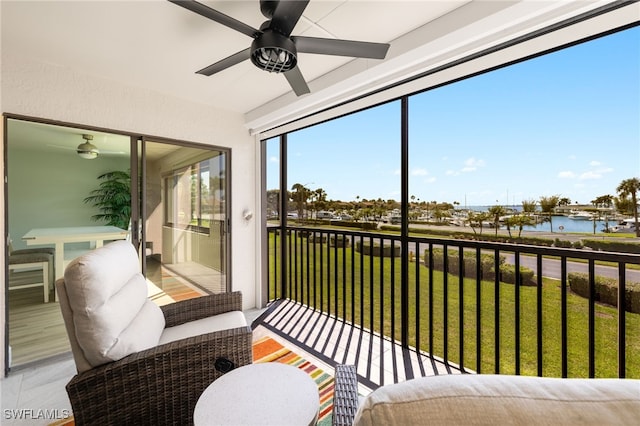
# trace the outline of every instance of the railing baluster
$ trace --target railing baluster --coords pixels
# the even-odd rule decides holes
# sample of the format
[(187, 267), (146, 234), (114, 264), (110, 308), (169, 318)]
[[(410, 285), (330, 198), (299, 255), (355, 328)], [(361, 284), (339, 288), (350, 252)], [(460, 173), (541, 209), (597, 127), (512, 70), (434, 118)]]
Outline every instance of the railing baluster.
[(621, 262), (618, 267), (618, 296), (617, 300), (618, 314), (618, 378), (626, 378), (626, 324), (625, 320), (626, 310), (626, 264)]
[(459, 361), (460, 369), (464, 372), (464, 265), (464, 249), (461, 244), (458, 251), (459, 263), (458, 273), (459, 277), (459, 345)]
[(520, 305), (520, 291), (521, 285), (520, 260), (520, 252), (516, 250), (514, 253), (515, 259), (515, 292), (514, 290), (515, 300), (514, 304), (515, 312), (514, 328), (515, 342), (515, 374), (520, 376), (520, 347), (521, 343), (520, 338), (520, 316), (521, 312)]
[(429, 288), (428, 293), (428, 305), (429, 309), (428, 313), (429, 335), (429, 342), (428, 344), (430, 357), (434, 357), (434, 339), (433, 326), (434, 322), (433, 309), (433, 302), (434, 298), (433, 287), (433, 273), (434, 269), (433, 262), (434, 261), (433, 254), (433, 243), (429, 242), (428, 245), (429, 270), (428, 273)]
[(379, 312), (379, 350), (380, 372), (380, 384), (384, 386), (384, 311), (385, 307), (384, 302), (384, 263), (382, 255), (383, 255), (384, 241), (383, 237), (380, 237), (380, 246), (381, 254), (379, 264), (379, 303), (380, 307)]
[(421, 336), (420, 332), (421, 328), (420, 326), (421, 310), (420, 296), (421, 292), (420, 279), (420, 268), (421, 264), (420, 259), (420, 242), (415, 242), (415, 254), (414, 258), (415, 262), (415, 290), (414, 297), (415, 311), (414, 328), (416, 352), (421, 353), (421, 346), (420, 342)]
[(567, 259), (564, 254), (561, 258), (561, 371), (561, 378), (568, 378), (568, 338), (567, 334), (568, 322), (567, 295)]
[[(395, 239), (390, 240), (391, 245), (390, 250), (390, 293), (391, 315), (391, 341), (396, 342), (396, 331), (395, 333), (396, 325), (396, 310), (395, 306), (396, 302), (396, 291), (395, 268)], [(391, 352), (392, 365), (393, 371), (394, 383), (398, 383), (397, 362), (394, 349), (392, 345)], [(384, 249), (381, 258), (381, 262), (384, 258)]]
[(294, 297), (292, 286), (296, 282), (292, 278), (293, 268), (292, 264), (295, 260), (292, 254), (292, 245), (293, 245), (291, 236), (290, 231), (287, 231), (286, 235), (283, 237), (286, 242), (288, 250), (288, 256), (287, 260), (288, 266), (287, 265), (288, 275), (289, 278), (288, 283), (289, 283), (287, 292), (289, 297)]
[(589, 282), (588, 323), (588, 338), (589, 356), (588, 360), (589, 366), (589, 378), (595, 378), (595, 300), (596, 296), (595, 285), (595, 263), (593, 259), (589, 259)]
[(494, 269), (495, 273), (494, 284), (494, 317), (495, 353), (495, 373), (500, 374), (500, 284), (500, 268), (499, 249), (494, 249)]
[(444, 255), (443, 256), (443, 357), (446, 363), (450, 362), (449, 361), (448, 350), (448, 277), (449, 273), (448, 250), (448, 245), (444, 243), (443, 248)]
[(542, 255), (537, 253), (536, 258), (537, 277), (536, 300), (536, 319), (537, 345), (537, 375), (541, 377), (543, 376), (543, 304), (543, 295), (542, 291), (543, 282)]
[(307, 232), (306, 236), (307, 235), (305, 246), (306, 257), (306, 277), (307, 275), (306, 284), (306, 305), (311, 307), (310, 302), (310, 287), (311, 283), (310, 274), (310, 259), (309, 252), (310, 248), (309, 237), (308, 239), (309, 234)]
[(331, 269), (331, 249), (329, 239), (329, 233), (322, 233), (323, 236), (321, 240), (323, 245), (326, 237), (326, 249), (327, 263), (326, 261), (327, 269), (327, 284), (326, 282), (327, 288), (327, 308), (326, 312), (331, 313), (331, 307), (332, 297), (331, 299), (332, 291), (332, 285), (331, 280), (332, 276)]
[[(334, 270), (334, 313), (335, 317), (339, 317), (339, 265), (338, 261), (339, 259), (338, 252), (337, 237), (337, 233), (333, 233), (334, 242), (333, 246)], [(329, 241), (329, 247), (331, 244)]]
[[(361, 235), (359, 238), (360, 248), (360, 254), (359, 258), (360, 268), (360, 323), (362, 328), (364, 329), (364, 301), (365, 297), (364, 288), (364, 255), (363, 253), (364, 239)], [(354, 250), (355, 248), (355, 237), (354, 239)]]
[(336, 234), (336, 246), (341, 245), (342, 247), (342, 295), (343, 313), (342, 318), (347, 319), (347, 268), (345, 242), (346, 244), (346, 238), (344, 234), (341, 234), (341, 242), (339, 242)]
[(477, 374), (481, 374), (482, 370), (481, 366), (482, 364), (482, 314), (481, 316), (482, 308), (481, 299), (482, 293), (481, 291), (482, 287), (482, 275), (481, 250), (478, 246), (476, 249), (476, 370)]
[[(317, 246), (318, 250), (320, 254), (320, 274), (319, 278), (320, 280), (319, 284), (320, 288), (320, 309), (322, 312), (326, 312), (325, 307), (324, 295), (325, 291), (324, 290), (325, 286), (324, 277), (324, 255), (322, 239), (322, 232), (314, 232), (314, 242)], [(317, 240), (319, 234), (319, 241), (315, 241)]]
[[(314, 303), (313, 304), (314, 309), (318, 308), (318, 286), (319, 288), (318, 281), (318, 273), (316, 265), (317, 257), (316, 243), (314, 238), (312, 242), (313, 258), (313, 286), (314, 290), (313, 299)], [(308, 234), (311, 235), (313, 234)]]

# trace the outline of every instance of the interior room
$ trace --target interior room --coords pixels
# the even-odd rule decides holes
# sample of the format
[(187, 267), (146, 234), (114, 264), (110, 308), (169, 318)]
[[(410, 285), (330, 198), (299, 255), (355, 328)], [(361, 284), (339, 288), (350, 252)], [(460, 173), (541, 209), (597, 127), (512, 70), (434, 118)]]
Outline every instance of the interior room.
[[(640, 3), (633, 1), (593, 0), (550, 1), (528, 0), (365, 1), (355, 0), (267, 1), (1, 1), (0, 6), (2, 52), (0, 105), (3, 140), (2, 233), (6, 241), (0, 256), (3, 274), (0, 304), (3, 409), (62, 409), (32, 424), (47, 424), (73, 414), (64, 386), (81, 370), (56, 285), (74, 259), (122, 239), (133, 243), (149, 299), (164, 311), (173, 303), (241, 293), (234, 309), (243, 312), (253, 339), (254, 363), (260, 338), (268, 338), (309, 360), (332, 377), (337, 364), (356, 364), (360, 394), (419, 376), (487, 372), (480, 349), (471, 363), (462, 328), (450, 335), (463, 349), (448, 351), (448, 336), (437, 352), (420, 322), (428, 316), (409, 305), (420, 292), (409, 279), (416, 252), (433, 251), (433, 242), (409, 234), (410, 178), (409, 127), (423, 119), (411, 113), (417, 95), (612, 35), (638, 30)], [(397, 238), (364, 230), (316, 229), (317, 223), (297, 225), (307, 212), (295, 206), (293, 172), (306, 129), (360, 113), (362, 131), (345, 119), (344, 128), (357, 135), (375, 134), (389, 139), (388, 151), (378, 150), (356, 136), (347, 145), (396, 160), (395, 172), (387, 179), (395, 184)], [(375, 262), (381, 287), (349, 294), (339, 283), (356, 270), (338, 274), (338, 263), (356, 265), (356, 244), (384, 245), (383, 238), (391, 238), (398, 254), (391, 255), (391, 273)], [(539, 365), (520, 369), (518, 336), (514, 362), (497, 347), (490, 369), (498, 374), (571, 376), (565, 340), (557, 345), (564, 354), (556, 372), (542, 371), (543, 346), (533, 351)], [(624, 378), (629, 366), (639, 362), (629, 342), (640, 333), (623, 308), (615, 312), (622, 336), (610, 346), (617, 349), (618, 370), (603, 375)], [(618, 268), (621, 284), (633, 280), (625, 265), (640, 263), (638, 255), (589, 254), (557, 250), (548, 254), (563, 260), (576, 256), (581, 263), (610, 262)], [(603, 357), (588, 356), (576, 377), (594, 377)], [(437, 244), (463, 251), (480, 250), (481, 245), (466, 245), (444, 236)], [(387, 305), (375, 298), (395, 275), (400, 277)], [(581, 326), (593, 348), (596, 308), (592, 297), (588, 306), (592, 326)], [(318, 163), (331, 155), (348, 157), (358, 164), (358, 153), (328, 152), (318, 143)], [(371, 318), (366, 318), (353, 300), (371, 294)], [(481, 250), (507, 251), (519, 259), (521, 252), (506, 243), (492, 243)], [(332, 421), (330, 402), (313, 413), (321, 425)], [(460, 127), (477, 125), (472, 114), (458, 117)], [(485, 332), (500, 346), (498, 319), (495, 328)], [(270, 191), (268, 173), (276, 176), (277, 196)], [(538, 249), (524, 248), (527, 256), (543, 258)], [(126, 198), (117, 215), (112, 214), (119, 196)], [(354, 212), (344, 211), (343, 220), (352, 221)], [(463, 162), (462, 151), (449, 153)], [(317, 297), (308, 286), (320, 285)], [(189, 407), (188, 422), (193, 422), (193, 406)], [(450, 323), (465, 322), (462, 313)], [(117, 197), (106, 190), (120, 187)], [(313, 268), (320, 270), (318, 285)], [(318, 259), (309, 247), (318, 247)]]

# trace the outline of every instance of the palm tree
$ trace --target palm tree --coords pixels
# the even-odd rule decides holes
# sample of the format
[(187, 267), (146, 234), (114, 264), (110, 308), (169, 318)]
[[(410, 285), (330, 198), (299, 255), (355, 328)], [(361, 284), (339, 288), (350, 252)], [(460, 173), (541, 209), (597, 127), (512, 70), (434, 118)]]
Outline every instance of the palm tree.
[(307, 201), (311, 195), (311, 191), (302, 184), (297, 183), (292, 186), (292, 191), (294, 191), (290, 193), (290, 198), (295, 204), (298, 215), (299, 220), (303, 220), (306, 207)]
[(566, 197), (564, 197), (559, 199), (558, 204), (560, 206), (566, 206), (571, 204), (571, 202), (570, 198)]
[(505, 215), (506, 212), (503, 206), (497, 205), (493, 205), (495, 206), (490, 207), (488, 211), (490, 215), (493, 219), (494, 220), (495, 234), (497, 236), (499, 225), (500, 217), (504, 215)]
[(553, 232), (552, 219), (552, 214), (556, 206), (558, 205), (560, 198), (558, 195), (548, 196), (550, 197), (542, 196), (540, 197), (539, 201), (542, 212), (547, 213), (550, 224), (550, 231)]
[(618, 186), (616, 190), (622, 198), (631, 197), (631, 204), (633, 212), (635, 226), (636, 236), (640, 238), (640, 229), (638, 226), (638, 204), (637, 195), (640, 190), (640, 179), (636, 178), (631, 178), (623, 180)]

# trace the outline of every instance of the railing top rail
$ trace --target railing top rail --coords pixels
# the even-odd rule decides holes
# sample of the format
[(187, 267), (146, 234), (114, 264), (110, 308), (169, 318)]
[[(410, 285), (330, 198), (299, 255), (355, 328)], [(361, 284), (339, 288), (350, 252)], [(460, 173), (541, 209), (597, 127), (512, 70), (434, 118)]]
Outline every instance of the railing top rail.
[[(453, 238), (409, 236), (408, 241), (416, 243), (439, 245), (445, 245), (449, 247), (460, 247), (485, 250), (493, 250), (550, 256), (564, 257), (576, 259), (607, 261), (618, 263), (636, 264), (640, 265), (640, 254), (625, 253), (621, 252), (595, 251), (588, 249), (563, 248), (514, 243), (478, 241), (469, 239)], [(365, 238), (384, 239), (395, 241), (401, 241), (401, 236), (397, 234), (366, 231), (359, 231), (348, 229), (339, 229), (305, 226), (287, 226), (287, 230), (340, 235), (347, 235)], [(274, 226), (269, 226), (267, 230), (274, 231), (281, 228)]]

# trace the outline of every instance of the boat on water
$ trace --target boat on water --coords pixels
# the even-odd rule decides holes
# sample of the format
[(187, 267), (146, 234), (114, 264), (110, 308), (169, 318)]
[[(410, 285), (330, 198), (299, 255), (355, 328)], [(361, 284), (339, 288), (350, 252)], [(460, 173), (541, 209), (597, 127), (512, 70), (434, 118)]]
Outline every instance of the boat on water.
[(619, 233), (635, 233), (636, 231), (635, 220), (632, 218), (628, 219), (623, 219), (617, 222), (619, 223), (611, 227), (605, 227), (602, 232)]
[(574, 220), (593, 220), (594, 216), (590, 213), (583, 211), (576, 211), (568, 215), (568, 218)]

